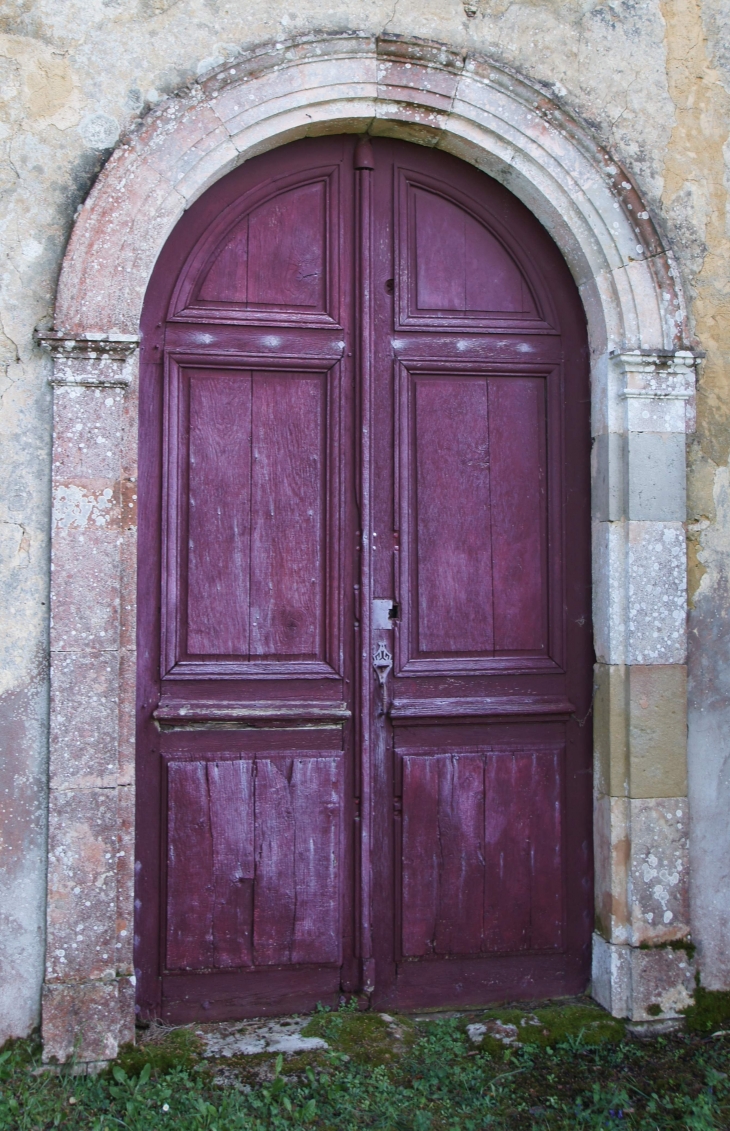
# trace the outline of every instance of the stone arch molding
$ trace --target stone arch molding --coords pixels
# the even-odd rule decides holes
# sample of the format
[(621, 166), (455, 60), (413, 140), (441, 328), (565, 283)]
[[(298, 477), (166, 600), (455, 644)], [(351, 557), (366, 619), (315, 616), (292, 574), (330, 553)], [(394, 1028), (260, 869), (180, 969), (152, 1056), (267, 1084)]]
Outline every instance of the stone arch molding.
[[(135, 672), (136, 355), (142, 302), (155, 261), (179, 217), (212, 183), (250, 157), (303, 136), (339, 131), (394, 136), (447, 150), (500, 180), (534, 212), (561, 248), (580, 290), (588, 318), (592, 355), (592, 427), (595, 439), (594, 522), (594, 614), (597, 663), (595, 845), (597, 925), (594, 946), (594, 994), (615, 1013), (639, 1020), (674, 1015), (686, 1000), (692, 977), (684, 951), (658, 945), (688, 935), (686, 820), (686, 744), (681, 721), (685, 698), (684, 433), (691, 429), (696, 355), (688, 345), (684, 304), (670, 256), (630, 176), (543, 90), (483, 56), (417, 40), (354, 33), (313, 36), (261, 47), (215, 70), (150, 113), (114, 151), (77, 218), (62, 266), (53, 331), (37, 335), (54, 360), (54, 485), (48, 925), (43, 1024), (46, 1059), (96, 1062), (114, 1056), (119, 1043), (133, 1037), (133, 755)], [(643, 729), (631, 727), (640, 700)]]

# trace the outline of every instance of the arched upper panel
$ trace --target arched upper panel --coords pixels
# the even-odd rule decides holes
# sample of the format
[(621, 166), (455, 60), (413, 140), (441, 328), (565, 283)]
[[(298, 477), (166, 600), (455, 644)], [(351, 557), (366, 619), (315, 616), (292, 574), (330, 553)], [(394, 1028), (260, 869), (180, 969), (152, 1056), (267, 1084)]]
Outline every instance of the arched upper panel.
[(339, 185), (337, 166), (312, 173), (308, 171), (287, 178), (277, 177), (263, 187), (245, 193), (211, 220), (207, 230), (189, 256), (172, 299), (169, 317), (190, 320), (295, 324), (304, 321), (310, 324), (337, 322), (337, 258), (332, 254), (339, 218)]
[(539, 296), (534, 288), (540, 283), (534, 264), (524, 262), (525, 253), (509, 224), (478, 205), (479, 195), (467, 200), (451, 187), (408, 169), (400, 169), (398, 191), (399, 220), (398, 265), (399, 327), (444, 328), (491, 332), (498, 330), (545, 331), (556, 326), (547, 286), (543, 285)]
[[(684, 308), (667, 252), (630, 177), (578, 123), (537, 88), (478, 54), (465, 54), (425, 42), (352, 33), (309, 37), (264, 47), (200, 79), (194, 87), (155, 109), (114, 153), (79, 214), (64, 262), (56, 306), (56, 330), (71, 333), (138, 333), (143, 297), (157, 256), (182, 212), (213, 182), (251, 156), (303, 136), (335, 131), (394, 135), (447, 150), (492, 174), (528, 205), (559, 245), (581, 290), (594, 350), (677, 349), (687, 341)], [(294, 286), (296, 301), (321, 302), (321, 292), (301, 279)], [(224, 259), (216, 270), (241, 295), (241, 278), (231, 276)]]

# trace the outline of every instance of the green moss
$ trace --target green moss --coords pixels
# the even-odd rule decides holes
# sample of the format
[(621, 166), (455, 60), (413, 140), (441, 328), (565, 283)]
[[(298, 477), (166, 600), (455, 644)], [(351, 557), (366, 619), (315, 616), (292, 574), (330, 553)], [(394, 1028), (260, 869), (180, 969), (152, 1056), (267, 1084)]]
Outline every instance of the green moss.
[(120, 1050), (118, 1063), (128, 1076), (138, 1076), (145, 1065), (149, 1064), (155, 1077), (160, 1077), (176, 1069), (191, 1069), (196, 1063), (202, 1051), (202, 1042), (190, 1028), (181, 1027), (170, 1030), (155, 1039), (134, 1045), (126, 1044)]
[[(412, 1046), (416, 1034), (411, 1021), (399, 1015), (382, 1014), (374, 1012), (360, 1012), (349, 1006), (335, 1012), (322, 1012), (315, 1015), (302, 1032), (303, 1036), (318, 1036), (326, 1040), (332, 1050), (350, 1057), (356, 1063), (373, 1067), (393, 1064), (403, 1052)], [(383, 1019), (392, 1016), (392, 1022)]]
[(708, 990), (698, 984), (694, 994), (694, 1003), (683, 1012), (685, 1017), (686, 1027), (690, 1032), (705, 1033), (730, 1028), (730, 992)]
[(688, 939), (677, 939), (655, 944), (644, 942), (640, 943), (638, 949), (643, 950), (650, 950), (671, 949), (677, 951), (683, 951), (691, 962), (696, 952), (696, 946)]
[(649, 1005), (647, 1009), (648, 1014), (652, 1017), (658, 1017), (662, 1012), (662, 1007), (658, 1004), (654, 1003)]
[[(542, 1047), (597, 1045), (607, 1042), (619, 1043), (625, 1036), (625, 1023), (613, 1017), (596, 1004), (586, 1001), (537, 1006), (532, 1010), (516, 1008), (490, 1010), (482, 1012), (465, 1022), (465, 1026), (475, 1021), (485, 1024), (491, 1021), (498, 1021), (505, 1025), (514, 1025), (517, 1031), (516, 1041), (521, 1045), (536, 1045)], [(508, 1046), (502, 1041), (486, 1034), (480, 1047), (492, 1054), (503, 1053)]]

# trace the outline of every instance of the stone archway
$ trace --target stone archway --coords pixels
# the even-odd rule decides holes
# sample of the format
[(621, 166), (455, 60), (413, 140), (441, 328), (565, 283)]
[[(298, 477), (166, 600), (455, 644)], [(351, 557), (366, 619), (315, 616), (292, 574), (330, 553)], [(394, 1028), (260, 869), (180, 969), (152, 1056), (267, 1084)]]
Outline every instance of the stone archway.
[(110, 1058), (134, 1030), (134, 978), (132, 965), (135, 658), (136, 359), (141, 306), (155, 259), (180, 215), (210, 184), (248, 158), (296, 138), (329, 132), (384, 134), (447, 150), (491, 174), (524, 201), (556, 240), (579, 286), (588, 319), (592, 356), (594, 587), (596, 686), (594, 719), (597, 929), (594, 946), (594, 995), (615, 1013), (636, 1020), (672, 1016), (688, 999), (692, 971), (685, 952), (659, 945), (688, 935), (686, 812), (684, 434), (692, 429), (695, 355), (688, 343), (683, 303), (668, 253), (631, 179), (574, 119), (538, 88), (483, 57), (416, 40), (339, 33), (268, 45), (214, 71), (151, 113), (115, 151), (76, 220), (59, 281), (54, 332), (38, 336), (54, 356), (54, 471), (52, 680), (47, 968), (43, 1012), (45, 1057), (93, 1062)]

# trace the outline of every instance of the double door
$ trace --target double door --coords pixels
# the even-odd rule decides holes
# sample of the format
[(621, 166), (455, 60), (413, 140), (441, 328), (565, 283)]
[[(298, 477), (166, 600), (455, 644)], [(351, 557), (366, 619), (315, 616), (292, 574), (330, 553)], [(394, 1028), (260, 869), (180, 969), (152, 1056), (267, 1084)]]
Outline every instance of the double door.
[(379, 1007), (426, 1008), (579, 992), (587, 982), (591, 921), (591, 682), (587, 351), (582, 307), (568, 270), (547, 234), (521, 204), (495, 181), (447, 154), (384, 138), (329, 137), (294, 143), (247, 163), (206, 192), (174, 230), (156, 267), (145, 302), (140, 397), (136, 959), (140, 1011), (175, 1022), (279, 1013), (336, 1003), (341, 993), (363, 992)]

